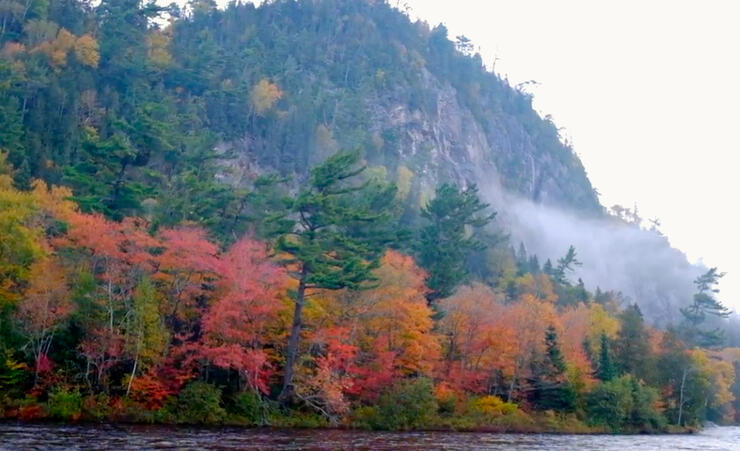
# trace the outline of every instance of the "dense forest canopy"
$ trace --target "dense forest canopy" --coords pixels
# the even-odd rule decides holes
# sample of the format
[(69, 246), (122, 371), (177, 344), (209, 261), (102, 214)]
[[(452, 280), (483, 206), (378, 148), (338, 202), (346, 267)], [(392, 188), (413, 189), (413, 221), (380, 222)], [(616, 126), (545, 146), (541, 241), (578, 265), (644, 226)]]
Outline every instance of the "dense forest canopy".
[(532, 110), (531, 98), (486, 69), (464, 36), (451, 41), (444, 27), (415, 22), (383, 1), (314, 0), (269, 2), (260, 6), (233, 3), (221, 10), (207, 0), (167, 8), (134, 0), (103, 0), (97, 6), (75, 0), (4, 0), (0, 10), (0, 416), (27, 419), (42, 418), (285, 425), (345, 425), (395, 429), (430, 427), (600, 431), (645, 431), (698, 426), (702, 421), (735, 422), (739, 387), (735, 378), (740, 356), (720, 327), (729, 314), (715, 290), (723, 274), (712, 268), (696, 279), (682, 308), (669, 304), (678, 320), (664, 329), (651, 328), (638, 304), (615, 291), (589, 290), (577, 271), (599, 262), (583, 261), (578, 248), (565, 244), (551, 260), (510, 239), (517, 221), (500, 221), (507, 197), (483, 196), (493, 185), (532, 204), (567, 208), (586, 218), (651, 235), (622, 212), (610, 216), (603, 210), (578, 158), (560, 138), (556, 127)]

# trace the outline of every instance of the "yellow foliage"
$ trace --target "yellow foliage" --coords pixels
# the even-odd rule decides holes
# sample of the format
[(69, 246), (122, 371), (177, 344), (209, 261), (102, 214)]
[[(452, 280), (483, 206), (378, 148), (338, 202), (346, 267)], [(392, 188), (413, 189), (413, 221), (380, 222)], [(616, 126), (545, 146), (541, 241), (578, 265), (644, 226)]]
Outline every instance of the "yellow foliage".
[(265, 114), (272, 109), (275, 104), (283, 95), (283, 93), (276, 84), (272, 83), (266, 79), (262, 79), (252, 89), (250, 96), (252, 106), (257, 114), (261, 116)]
[(605, 308), (598, 304), (591, 304), (589, 312), (589, 324), (588, 328), (587, 339), (592, 349), (599, 349), (600, 345), (600, 338), (602, 333), (606, 334), (610, 339), (614, 339), (620, 329), (620, 324), (618, 319), (610, 314)]
[(488, 395), (475, 399), (470, 402), (470, 410), (476, 413), (482, 414), (489, 417), (496, 417), (511, 414), (517, 411), (518, 407), (516, 404), (508, 402), (504, 402), (500, 397)]
[(172, 61), (172, 57), (168, 49), (171, 39), (169, 35), (161, 32), (154, 32), (148, 36), (148, 57), (151, 63), (156, 67), (162, 69), (171, 65)]
[(397, 196), (399, 200), (406, 200), (411, 190), (414, 175), (412, 171), (405, 166), (401, 165), (397, 169), (396, 180), (397, 190)]
[(516, 279), (515, 283), (516, 283), (519, 294), (530, 294), (545, 302), (551, 303), (555, 303), (558, 298), (549, 276), (543, 273), (535, 274), (528, 273)]
[(79, 62), (87, 66), (95, 68), (98, 66), (100, 58), (99, 51), (99, 47), (97, 42), (90, 34), (86, 34), (79, 37), (75, 42), (74, 51), (75, 51), (75, 55)]
[(335, 139), (334, 140), (333, 134), (330, 128), (323, 124), (319, 124), (316, 129), (315, 136), (316, 144), (322, 154), (330, 155), (336, 152), (339, 148), (339, 146)]
[(66, 65), (68, 52), (74, 48), (76, 41), (75, 36), (63, 27), (57, 34), (56, 38), (52, 41), (41, 42), (33, 51), (39, 51), (45, 54), (49, 57), (51, 65), (55, 67), (62, 67)]
[(694, 349), (687, 352), (694, 364), (699, 370), (701, 374), (709, 380), (712, 394), (712, 399), (708, 400), (709, 404), (714, 407), (720, 407), (728, 405), (734, 401), (734, 396), (732, 392), (732, 386), (735, 380), (735, 373), (733, 364), (727, 361), (723, 361), (717, 355), (709, 355), (708, 352), (702, 349)]

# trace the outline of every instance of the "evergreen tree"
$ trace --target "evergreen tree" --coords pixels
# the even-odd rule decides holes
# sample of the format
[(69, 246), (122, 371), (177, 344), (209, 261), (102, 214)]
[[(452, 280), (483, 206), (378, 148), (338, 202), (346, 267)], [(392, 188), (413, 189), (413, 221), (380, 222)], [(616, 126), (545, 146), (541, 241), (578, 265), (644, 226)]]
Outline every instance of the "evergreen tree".
[(577, 254), (574, 247), (571, 244), (565, 256), (559, 259), (558, 258), (557, 267), (552, 270), (552, 278), (558, 283), (569, 287), (570, 283), (567, 278), (567, 273), (575, 270), (574, 266), (580, 266), (583, 264), (576, 258)]
[(596, 374), (597, 378), (603, 381), (609, 381), (613, 379), (618, 375), (616, 366), (613, 361), (610, 346), (610, 341), (606, 334), (602, 333), (601, 336), (601, 344), (599, 354), (599, 359)]
[(533, 365), (532, 372), (533, 376), (531, 382), (532, 388), (530, 399), (538, 409), (547, 410), (572, 411), (575, 407), (576, 393), (574, 388), (565, 375), (566, 364), (559, 345), (556, 329), (552, 325), (547, 328), (545, 335), (546, 353), (543, 359)]
[(266, 234), (273, 239), (278, 258), (297, 282), (297, 290), (293, 293), (294, 313), (287, 345), (282, 391), (280, 396), (281, 402), (288, 402), (292, 397), (294, 368), (298, 357), (300, 336), (303, 325), (303, 309), (308, 298), (318, 290), (359, 289), (366, 287), (373, 278), (371, 271), (376, 267), (385, 247), (395, 239), (390, 226), (391, 213), (396, 187), (371, 180), (361, 183), (354, 183), (366, 168), (360, 164), (358, 152), (339, 152), (312, 170), (306, 186), (285, 203), (287, 208), (273, 213), (269, 221), (274, 227)]
[(642, 380), (652, 380), (652, 371), (649, 364), (653, 361), (652, 351), (650, 345), (650, 335), (644, 323), (643, 316), (637, 304), (632, 304), (619, 315), (621, 326), (614, 344), (615, 362), (620, 373), (629, 373)]
[(683, 333), (685, 340), (696, 345), (707, 347), (713, 347), (720, 346), (724, 341), (724, 332), (718, 328), (708, 329), (702, 326), (708, 317), (723, 318), (729, 317), (732, 312), (713, 296), (720, 291), (715, 287), (726, 273), (719, 273), (715, 266), (697, 278), (694, 282), (698, 291), (694, 295), (692, 304), (685, 308), (680, 309), (684, 319)]
[(494, 218), (496, 213), (484, 213), (489, 205), (479, 200), (477, 187), (473, 185), (461, 190), (457, 185), (444, 184), (437, 188), (435, 197), (422, 209), (421, 214), (429, 224), (421, 229), (418, 250), (420, 264), (428, 273), (427, 284), (430, 289), (428, 300), (431, 304), (437, 299), (449, 296), (453, 291), (466, 277), (465, 262), (473, 251), (481, 249), (483, 245), (475, 236), (474, 230), (484, 227)]

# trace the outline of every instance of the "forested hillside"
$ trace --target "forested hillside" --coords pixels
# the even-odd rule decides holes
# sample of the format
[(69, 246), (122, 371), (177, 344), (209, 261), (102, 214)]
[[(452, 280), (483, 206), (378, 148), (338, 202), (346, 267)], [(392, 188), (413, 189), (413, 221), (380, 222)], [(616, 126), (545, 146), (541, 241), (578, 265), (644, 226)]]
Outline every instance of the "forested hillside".
[[(506, 198), (561, 209), (627, 229), (630, 217), (606, 215), (574, 151), (562, 142), (555, 126), (532, 110), (530, 97), (486, 70), (467, 39), (448, 37), (444, 27), (415, 23), (383, 1), (315, 0), (269, 2), (261, 7), (232, 4), (222, 11), (206, 0), (165, 8), (132, 0), (104, 0), (96, 6), (75, 0), (5, 0), (0, 13), (0, 417), (293, 426), (338, 425), (386, 429), (437, 427), (498, 430), (649, 431), (694, 428), (704, 421), (736, 422), (738, 349), (722, 348), (727, 338), (714, 324), (729, 315), (714, 290), (723, 275), (714, 268), (684, 282), (693, 293), (665, 306), (680, 320), (660, 330), (649, 326), (636, 302), (616, 292), (588, 288), (575, 272), (597, 261), (580, 262), (578, 249), (565, 244), (554, 258), (533, 253), (509, 238), (527, 215), (504, 221), (497, 210), (519, 211)], [(491, 206), (475, 184), (507, 193)], [(661, 237), (654, 252), (669, 246)]]

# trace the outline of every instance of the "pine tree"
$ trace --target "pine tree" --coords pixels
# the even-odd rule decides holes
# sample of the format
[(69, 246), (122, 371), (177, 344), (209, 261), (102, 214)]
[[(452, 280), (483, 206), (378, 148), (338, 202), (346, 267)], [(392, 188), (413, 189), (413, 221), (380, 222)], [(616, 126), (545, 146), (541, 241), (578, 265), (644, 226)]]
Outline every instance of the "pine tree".
[(610, 340), (606, 334), (602, 333), (601, 336), (601, 343), (599, 355), (599, 360), (596, 375), (597, 378), (603, 381), (609, 381), (613, 379), (617, 376), (617, 369), (613, 361), (610, 349)]
[(272, 213), (269, 221), (274, 227), (266, 233), (272, 238), (278, 258), (297, 282), (297, 290), (293, 293), (294, 313), (287, 346), (282, 391), (279, 399), (285, 403), (291, 399), (293, 391), (293, 375), (299, 351), (299, 341), (303, 323), (303, 309), (308, 298), (318, 290), (359, 289), (366, 287), (373, 278), (371, 271), (377, 267), (384, 248), (395, 239), (390, 224), (391, 214), (396, 188), (373, 180), (353, 184), (365, 169), (357, 152), (339, 152), (312, 170), (307, 185), (293, 197), (286, 200), (286, 209)]
[(457, 185), (444, 184), (436, 189), (436, 197), (423, 208), (420, 215), (428, 221), (428, 226), (421, 229), (418, 250), (420, 265), (428, 271), (427, 285), (431, 289), (427, 298), (431, 305), (436, 299), (448, 297), (457, 285), (466, 278), (465, 262), (473, 251), (481, 249), (484, 245), (468, 232), (472, 229), (479, 229), (485, 226), (495, 217), (496, 213), (483, 213), (490, 206), (479, 199), (477, 186), (473, 185), (461, 190)]
[(620, 315), (620, 320), (621, 326), (614, 344), (615, 358), (615, 362), (621, 373), (629, 373), (638, 378), (644, 380), (650, 378), (652, 374), (649, 364), (652, 360), (652, 351), (650, 345), (648, 329), (646, 329), (640, 309), (635, 303), (623, 311)]
[(724, 341), (724, 333), (720, 328), (708, 329), (701, 327), (708, 317), (723, 318), (729, 317), (732, 312), (713, 296), (720, 291), (714, 288), (726, 273), (719, 273), (716, 267), (713, 267), (693, 281), (699, 291), (694, 295), (692, 304), (680, 310), (684, 318), (683, 335), (688, 342), (699, 346), (712, 347), (720, 346)]

